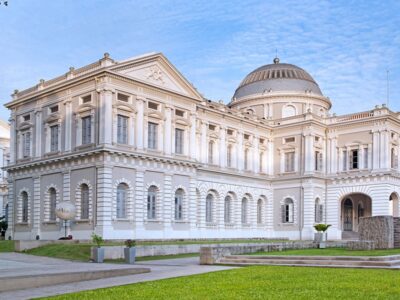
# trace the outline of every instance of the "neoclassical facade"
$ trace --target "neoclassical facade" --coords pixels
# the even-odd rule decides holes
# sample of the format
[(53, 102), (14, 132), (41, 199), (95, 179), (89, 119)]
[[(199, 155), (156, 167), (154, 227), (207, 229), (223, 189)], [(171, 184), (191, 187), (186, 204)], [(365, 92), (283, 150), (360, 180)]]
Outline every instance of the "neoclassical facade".
[(228, 105), (205, 99), (161, 53), (152, 53), (118, 62), (106, 55), (98, 61), (78, 69), (70, 68), (67, 73), (22, 91), (15, 91), (12, 100), (5, 106), (11, 110), (11, 137), (8, 187), (9, 193), (9, 229), (6, 235), (16, 239), (56, 239), (63, 235), (62, 224), (54, 212), (58, 202), (67, 201), (75, 205), (77, 212), (75, 219), (68, 223), (68, 231), (77, 239), (87, 239), (93, 231), (108, 239), (138, 239), (287, 237), (293, 239), (313, 239), (314, 223), (330, 223), (329, 238), (338, 239), (357, 233), (359, 217), (373, 215), (398, 215), (400, 187), (399, 169), (400, 115), (382, 105), (365, 112), (339, 116), (330, 114), (331, 102), (322, 93), (317, 83), (307, 72), (296, 66), (282, 63), (276, 58), (273, 63), (259, 68), (248, 74), (237, 89)]

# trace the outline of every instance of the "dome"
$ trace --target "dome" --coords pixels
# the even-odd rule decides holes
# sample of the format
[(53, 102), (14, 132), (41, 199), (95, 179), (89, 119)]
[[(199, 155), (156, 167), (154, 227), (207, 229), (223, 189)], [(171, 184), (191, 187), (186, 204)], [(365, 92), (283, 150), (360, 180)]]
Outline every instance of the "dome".
[(279, 59), (275, 58), (273, 64), (265, 65), (253, 71), (247, 75), (236, 90), (233, 99), (232, 103), (237, 99), (253, 95), (278, 92), (303, 93), (308, 92), (319, 96), (323, 96), (321, 91), (318, 85), (309, 73), (297, 66), (291, 64), (279, 63)]

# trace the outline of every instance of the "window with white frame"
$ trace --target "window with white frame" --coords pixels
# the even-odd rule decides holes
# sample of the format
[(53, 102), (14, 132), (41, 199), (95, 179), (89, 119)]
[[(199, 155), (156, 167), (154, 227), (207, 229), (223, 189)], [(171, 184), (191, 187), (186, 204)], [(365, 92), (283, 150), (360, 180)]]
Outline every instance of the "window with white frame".
[(81, 200), (81, 214), (80, 216), (82, 220), (86, 220), (89, 219), (89, 200), (90, 202), (89, 195), (89, 187), (87, 184), (83, 184), (80, 186)]
[(147, 219), (152, 220), (156, 219), (156, 207), (157, 187), (155, 186), (150, 186), (148, 190), (147, 199)]
[(343, 171), (346, 171), (348, 167), (347, 164), (347, 150), (343, 150), (342, 152), (343, 162), (343, 166), (342, 164)]
[(286, 152), (284, 155), (285, 163), (285, 167), (284, 171), (287, 172), (294, 172), (295, 170), (295, 153), (294, 151), (292, 152)]
[(354, 169), (358, 169), (359, 167), (359, 151), (358, 149), (354, 149), (350, 151), (350, 157), (349, 166), (351, 170)]
[(148, 148), (151, 149), (156, 150), (157, 148), (158, 129), (158, 125), (154, 123), (150, 122), (148, 124)]
[(213, 164), (214, 162), (214, 141), (210, 141), (208, 147), (208, 162), (209, 164)]
[(392, 147), (391, 152), (391, 168), (396, 169), (398, 168), (398, 156), (394, 147), (393, 149)]
[(91, 138), (92, 133), (91, 130), (92, 132), (91, 116), (85, 116), (87, 117), (83, 117), (81, 121), (82, 123), (82, 145), (88, 144), (92, 143), (92, 136)]
[(125, 116), (121, 115), (117, 115), (117, 143), (122, 144), (127, 144), (128, 142), (128, 122), (129, 118)]
[(225, 197), (224, 204), (224, 222), (227, 223), (231, 223), (231, 203), (232, 201), (230, 196), (229, 195)]
[(117, 205), (116, 209), (117, 217), (118, 219), (122, 219), (126, 218), (126, 208), (128, 193), (128, 187), (125, 183), (121, 183), (117, 186), (116, 205)]
[(292, 199), (290, 198), (286, 198), (284, 201), (283, 205), (281, 207), (282, 219), (282, 223), (293, 223), (294, 221), (294, 203)]
[(175, 130), (175, 153), (178, 154), (183, 154), (184, 148), (184, 130), (177, 128)]
[(315, 151), (314, 157), (315, 163), (315, 171), (322, 171), (322, 165), (323, 161), (322, 152), (318, 151)]
[(121, 93), (118, 93), (117, 95), (117, 99), (118, 101), (129, 102), (129, 98), (130, 98), (129, 96)]
[(52, 125), (54, 126), (50, 126), (50, 150), (51, 152), (55, 152), (59, 150), (59, 125)]
[(208, 194), (206, 198), (206, 222), (209, 223), (213, 222), (213, 196), (212, 194)]
[(31, 132), (29, 131), (22, 133), (22, 148), (23, 156), (24, 158), (32, 156), (31, 155)]
[(25, 191), (24, 190), (21, 194), (21, 198), (22, 204), (21, 202), (22, 212), (22, 217), (21, 221), (25, 223), (28, 223), (29, 219), (29, 200), (28, 193)]
[(227, 167), (232, 167), (232, 145), (228, 145), (227, 150)]
[(319, 198), (318, 197), (315, 201), (315, 223), (319, 223), (323, 221), (323, 206)]
[(48, 192), (49, 194), (49, 221), (56, 221), (56, 212), (57, 198), (57, 194), (55, 188), (50, 188)]
[(259, 157), (259, 172), (262, 173), (263, 173), (264, 169), (263, 161), (264, 157), (264, 153), (262, 152), (260, 152)]
[(257, 203), (257, 224), (262, 224), (263, 222), (263, 200), (261, 199), (259, 199)]
[(248, 202), (247, 198), (243, 198), (241, 204), (241, 222), (242, 224), (246, 224), (247, 222), (247, 218)]
[(182, 220), (183, 218), (183, 205), (184, 193), (183, 189), (178, 189), (175, 193), (175, 220)]

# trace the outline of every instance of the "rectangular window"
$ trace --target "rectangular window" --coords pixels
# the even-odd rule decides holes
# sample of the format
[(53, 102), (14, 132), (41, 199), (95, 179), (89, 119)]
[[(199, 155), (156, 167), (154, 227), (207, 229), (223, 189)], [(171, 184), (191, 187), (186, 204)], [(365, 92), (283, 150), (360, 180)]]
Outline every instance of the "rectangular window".
[(87, 96), (82, 97), (82, 102), (83, 104), (88, 103), (92, 101), (91, 99), (91, 95), (87, 95)]
[(148, 108), (155, 110), (158, 110), (158, 104), (153, 102), (148, 102)]
[(227, 133), (228, 135), (232, 136), (234, 132), (233, 130), (229, 129), (228, 128)]
[(184, 130), (176, 128), (175, 131), (175, 153), (179, 154), (183, 154), (184, 136)]
[(148, 148), (151, 149), (157, 149), (157, 137), (158, 125), (154, 123), (149, 122), (148, 125)]
[(295, 152), (287, 152), (289, 153), (285, 153), (285, 172), (294, 172), (294, 160)]
[(284, 139), (284, 143), (291, 143), (295, 142), (295, 137), (289, 137)]
[(55, 152), (59, 150), (59, 142), (58, 144), (59, 138), (58, 139), (59, 131), (59, 126), (57, 125), (55, 125), (50, 127), (50, 150), (51, 152)]
[(128, 142), (128, 117), (120, 115), (118, 115), (117, 118), (117, 143), (122, 144), (127, 144)]
[(23, 120), (26, 121), (30, 121), (30, 114), (26, 114), (28, 115), (23, 116)]
[(209, 126), (209, 130), (214, 131), (215, 131), (216, 127), (217, 126), (213, 125), (210, 124)]
[(184, 111), (176, 109), (175, 111), (175, 115), (180, 117), (184, 117)]
[(55, 113), (59, 111), (59, 109), (58, 105), (56, 105), (51, 107), (50, 108), (50, 113)]
[(315, 151), (315, 171), (322, 171), (322, 166), (323, 160), (322, 161), (323, 156), (322, 158), (322, 153), (318, 151)]
[(91, 116), (87, 116), (82, 118), (82, 144), (90, 144), (91, 142)]
[(359, 159), (358, 158), (359, 151), (357, 150), (351, 150), (350, 155), (350, 169), (357, 169), (359, 168), (358, 163)]
[(129, 102), (129, 96), (124, 94), (118, 93), (117, 96), (117, 100), (125, 102)]
[(31, 156), (31, 133), (29, 132), (25, 132), (23, 135), (23, 157), (27, 157)]
[(346, 171), (347, 169), (347, 152), (345, 149), (342, 153), (343, 157), (343, 164), (342, 168), (343, 166), (343, 171)]

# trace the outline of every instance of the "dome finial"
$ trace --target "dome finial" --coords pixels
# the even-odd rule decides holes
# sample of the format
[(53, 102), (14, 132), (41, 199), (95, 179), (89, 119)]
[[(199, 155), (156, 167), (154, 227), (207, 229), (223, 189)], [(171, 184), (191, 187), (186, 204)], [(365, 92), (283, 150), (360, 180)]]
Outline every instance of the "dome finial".
[(273, 61), (275, 65), (276, 64), (279, 64), (280, 61), (278, 57), (275, 57)]

